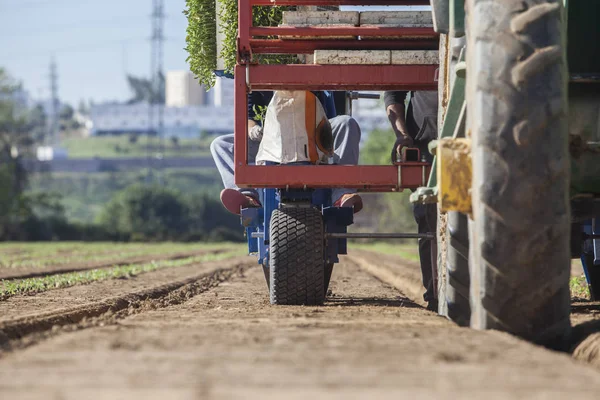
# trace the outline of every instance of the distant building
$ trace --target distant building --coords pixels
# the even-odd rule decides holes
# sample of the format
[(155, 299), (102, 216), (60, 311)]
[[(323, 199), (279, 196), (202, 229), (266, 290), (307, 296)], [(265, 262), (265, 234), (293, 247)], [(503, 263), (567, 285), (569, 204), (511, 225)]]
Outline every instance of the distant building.
[(66, 149), (57, 147), (47, 146), (43, 146), (41, 147), (37, 147), (36, 152), (36, 157), (38, 161), (42, 161), (63, 160), (68, 158), (68, 153)]
[(166, 75), (166, 103), (167, 107), (177, 107), (202, 106), (207, 104), (207, 97), (205, 88), (196, 80), (191, 72), (187, 71), (168, 71)]
[[(200, 133), (217, 134), (229, 133), (233, 132), (233, 107), (196, 106), (187, 107), (164, 107), (164, 113), (163, 136), (168, 137), (193, 138), (198, 137)], [(91, 126), (90, 131), (91, 135), (142, 133), (154, 132), (155, 127), (149, 125), (149, 107), (148, 103), (128, 104), (109, 104), (93, 105), (90, 110)]]
[(234, 102), (234, 83), (233, 79), (219, 77), (216, 81), (214, 88), (211, 90), (212, 94), (213, 104), (216, 107), (231, 107), (233, 110)]
[[(167, 137), (193, 138), (202, 133), (215, 134), (232, 133), (234, 124), (233, 103), (233, 79), (218, 78), (215, 87), (208, 92), (196, 81), (192, 74), (185, 71), (168, 71), (166, 79), (166, 105), (164, 106), (163, 135)], [(91, 124), (87, 125), (91, 135), (142, 133), (154, 132), (157, 127), (149, 125), (149, 105), (145, 103), (128, 104), (114, 103), (93, 104), (90, 109), (90, 116)], [(156, 109), (154, 120), (156, 124)]]

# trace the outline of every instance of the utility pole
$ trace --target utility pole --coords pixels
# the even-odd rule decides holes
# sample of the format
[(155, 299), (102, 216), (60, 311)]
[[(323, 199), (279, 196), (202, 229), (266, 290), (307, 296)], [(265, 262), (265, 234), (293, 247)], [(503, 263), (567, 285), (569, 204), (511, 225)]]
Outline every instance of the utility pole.
[(56, 63), (53, 57), (50, 64), (50, 90), (51, 96), (50, 103), (49, 134), (46, 140), (48, 146), (53, 147), (57, 146), (59, 131), (58, 133), (59, 121), (59, 108), (60, 102), (58, 96), (58, 75)]
[[(152, 24), (151, 47), (151, 72), (150, 77), (152, 88), (153, 96), (150, 100), (149, 109), (149, 133), (154, 132), (158, 138), (159, 146), (159, 160), (157, 160), (158, 168), (160, 172), (159, 179), (163, 180), (162, 174), (162, 170), (164, 154), (164, 134), (163, 130), (164, 122), (164, 105), (162, 101), (164, 96), (162, 83), (164, 54), (163, 50), (164, 44), (164, 23), (165, 17), (163, 0), (153, 0), (151, 19)], [(147, 138), (149, 142), (150, 134)]]

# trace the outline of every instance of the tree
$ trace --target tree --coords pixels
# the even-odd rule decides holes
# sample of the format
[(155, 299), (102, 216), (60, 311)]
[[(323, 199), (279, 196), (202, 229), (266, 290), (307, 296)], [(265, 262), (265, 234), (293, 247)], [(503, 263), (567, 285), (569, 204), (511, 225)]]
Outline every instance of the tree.
[(129, 238), (137, 240), (242, 240), (242, 229), (239, 224), (239, 219), (226, 211), (219, 202), (205, 195), (197, 196), (187, 196), (176, 190), (168, 189), (161, 186), (155, 186), (140, 184), (134, 184), (117, 193), (109, 202), (98, 217), (97, 221), (112, 237)]
[(23, 223), (34, 217), (35, 207), (38, 202), (34, 196), (24, 194), (27, 182), (27, 173), (21, 162), (24, 155), (31, 154), (35, 143), (34, 128), (40, 121), (41, 115), (37, 113), (31, 113), (16, 106), (12, 98), (15, 92), (19, 89), (19, 85), (8, 75), (4, 69), (0, 68), (0, 188), (0, 240), (22, 237), (21, 232)]
[(130, 75), (127, 76), (128, 83), (133, 93), (133, 97), (127, 102), (130, 103), (146, 102), (156, 104), (165, 104), (165, 78), (162, 72), (159, 76), (159, 83), (158, 88), (155, 88), (151, 79), (137, 77)]
[(38, 104), (29, 112), (30, 134), (35, 142), (43, 143), (45, 139), (47, 128), (47, 116), (42, 106)]
[(30, 134), (31, 128), (26, 110), (19, 110), (13, 101), (11, 97), (18, 88), (18, 86), (15, 82), (4, 70), (0, 68), (0, 165), (11, 172), (13, 177), (11, 186), (16, 194), (20, 194), (24, 188), (25, 182), (25, 175), (20, 165), (20, 158), (31, 151), (33, 147), (34, 141)]
[[(365, 196), (365, 208), (362, 214), (372, 213), (371, 218), (364, 219), (374, 221), (376, 226), (372, 227), (382, 232), (414, 231), (416, 227), (413, 216), (412, 207), (409, 201), (410, 192), (406, 191), (402, 193), (390, 193)], [(391, 150), (395, 141), (395, 134), (390, 130), (376, 130), (371, 132), (365, 142), (360, 154), (361, 164), (368, 165), (389, 165), (391, 162)]]
[(69, 121), (73, 119), (74, 115), (74, 111), (73, 107), (67, 104), (64, 104), (59, 113), (59, 119)]
[(137, 184), (128, 187), (114, 196), (99, 216), (98, 222), (117, 235), (130, 235), (136, 239), (147, 240), (163, 240), (172, 239), (189, 230), (189, 209), (178, 192), (159, 186), (149, 186)]
[(84, 99), (79, 100), (79, 104), (77, 110), (81, 115), (89, 115), (90, 110)]

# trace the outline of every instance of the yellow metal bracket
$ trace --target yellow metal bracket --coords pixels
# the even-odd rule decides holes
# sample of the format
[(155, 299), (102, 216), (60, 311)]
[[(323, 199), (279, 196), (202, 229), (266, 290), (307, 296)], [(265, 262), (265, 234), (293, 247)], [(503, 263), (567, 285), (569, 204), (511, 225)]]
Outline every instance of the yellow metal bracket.
[(466, 214), (471, 214), (472, 207), (471, 202), (472, 171), (471, 148), (471, 140), (466, 138), (443, 138), (438, 141), (436, 153), (437, 159), (437, 171), (438, 197), (442, 211), (457, 211)]

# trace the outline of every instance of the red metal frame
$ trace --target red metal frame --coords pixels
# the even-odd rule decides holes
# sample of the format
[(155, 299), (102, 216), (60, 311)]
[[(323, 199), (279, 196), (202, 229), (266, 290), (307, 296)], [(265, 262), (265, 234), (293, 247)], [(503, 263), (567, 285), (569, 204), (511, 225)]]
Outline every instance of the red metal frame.
[(430, 4), (429, 0), (372, 0), (368, 1), (362, 0), (248, 0), (251, 5), (274, 6), (291, 6), (304, 5), (325, 6), (329, 6), (352, 5), (356, 6), (373, 5), (381, 6), (386, 5), (402, 6), (421, 5), (429, 6)]
[[(335, 39), (305, 40), (287, 39), (283, 40), (279, 39), (250, 39), (249, 44), (254, 54), (312, 54), (316, 49), (325, 50), (339, 50), (341, 40)], [(345, 40), (343, 44), (344, 50), (410, 50), (414, 49), (427, 50), (437, 50), (439, 46), (439, 40), (437, 36), (435, 38), (429, 39), (404, 39), (384, 40), (380, 39), (360, 40)]]
[[(393, 191), (405, 188), (416, 188), (426, 185), (430, 169), (429, 164), (419, 162), (403, 163), (397, 166), (337, 166), (321, 165), (301, 166), (297, 165), (265, 166), (248, 165), (247, 152), (247, 94), (249, 90), (437, 90), (437, 65), (261, 65), (247, 64), (253, 53), (307, 53), (319, 49), (407, 49), (411, 48), (428, 49), (437, 48), (437, 35), (429, 28), (372, 28), (368, 27), (340, 28), (252, 27), (252, 5), (274, 6), (297, 5), (364, 5), (365, 0), (275, 0), (247, 0), (246, 4), (239, 6), (238, 64), (235, 69), (235, 135), (234, 146), (235, 178), (236, 184), (241, 187), (278, 188), (322, 188), (343, 187), (360, 189), (366, 191)], [(324, 39), (308, 40), (252, 39), (252, 36), (278, 36), (394, 36), (401, 35), (410, 38), (387, 40), (334, 40)], [(429, 0), (374, 0), (368, 5), (429, 5)]]
[(252, 90), (357, 90), (437, 90), (437, 84), (436, 79), (439, 65), (304, 65), (257, 65), (237, 66), (235, 72), (235, 76), (249, 77)]

